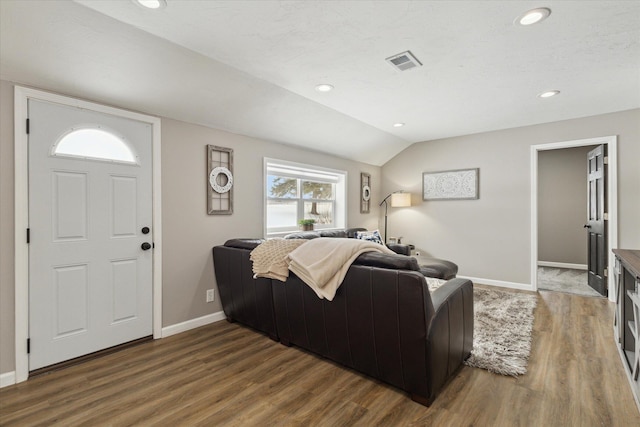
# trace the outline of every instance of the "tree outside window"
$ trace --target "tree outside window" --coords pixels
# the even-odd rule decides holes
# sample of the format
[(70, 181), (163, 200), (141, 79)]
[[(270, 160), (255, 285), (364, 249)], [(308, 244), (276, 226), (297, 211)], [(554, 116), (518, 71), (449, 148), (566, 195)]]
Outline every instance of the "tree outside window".
[(303, 219), (313, 219), (317, 229), (325, 229), (345, 227), (346, 219), (346, 172), (317, 167), (279, 160), (265, 159), (265, 236), (273, 236), (290, 233), (299, 229), (299, 221)]
[[(298, 199), (298, 203), (302, 208), (302, 215), (299, 219), (296, 214), (296, 222), (300, 219), (315, 219), (317, 224), (325, 224), (329, 225), (333, 224), (333, 211), (335, 196), (335, 184), (331, 183), (306, 180), (279, 176), (268, 175), (268, 197), (269, 201), (282, 206), (293, 206), (288, 202), (293, 198)], [(282, 221), (275, 220), (276, 223), (282, 223)], [(274, 208), (273, 212), (276, 213)]]

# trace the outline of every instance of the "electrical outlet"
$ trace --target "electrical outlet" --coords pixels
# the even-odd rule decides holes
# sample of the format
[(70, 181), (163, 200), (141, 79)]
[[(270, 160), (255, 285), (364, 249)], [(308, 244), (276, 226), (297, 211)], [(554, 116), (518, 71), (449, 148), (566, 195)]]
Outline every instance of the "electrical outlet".
[(208, 289), (206, 292), (206, 301), (207, 303), (212, 302), (215, 300), (215, 296), (214, 289)]

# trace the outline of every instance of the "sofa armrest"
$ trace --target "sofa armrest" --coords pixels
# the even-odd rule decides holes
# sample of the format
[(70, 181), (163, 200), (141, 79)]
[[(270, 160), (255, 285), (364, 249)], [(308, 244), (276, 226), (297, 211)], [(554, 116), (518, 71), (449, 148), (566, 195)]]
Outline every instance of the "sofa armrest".
[(420, 257), (419, 261), (420, 265), (420, 272), (427, 277), (430, 277), (448, 280), (455, 278), (458, 271), (458, 266), (454, 263), (450, 261), (434, 258)]
[(466, 279), (457, 278), (449, 281), (431, 293), (431, 297), (434, 311), (427, 328), (426, 359), (427, 371), (431, 374), (428, 380), (428, 385), (430, 397), (434, 398), (447, 381), (470, 355), (473, 344), (474, 313), (473, 308), (473, 283)]
[(224, 244), (225, 247), (230, 247), (240, 249), (245, 249), (252, 250), (265, 241), (264, 239), (258, 238), (236, 238), (234, 239), (227, 240)]
[(416, 259), (414, 258), (398, 254), (392, 254), (373, 252), (366, 252), (359, 255), (352, 264), (357, 265), (369, 266), (389, 269), (404, 270), (419, 271), (419, 266)]
[(278, 340), (273, 308), (272, 283), (270, 279), (264, 278), (254, 279), (250, 257), (251, 248), (256, 246), (262, 241), (259, 239), (237, 239), (228, 241), (224, 246), (219, 245), (213, 248), (213, 256), (214, 272), (219, 295), (225, 315), (228, 321), (232, 322), (236, 321), (265, 333), (273, 339)]
[(449, 280), (430, 294), (431, 296), (434, 307), (436, 314), (440, 308), (451, 296), (453, 294), (460, 291), (461, 288), (466, 287), (471, 287), (471, 292), (473, 288), (473, 284), (470, 280), (466, 279), (458, 278)]

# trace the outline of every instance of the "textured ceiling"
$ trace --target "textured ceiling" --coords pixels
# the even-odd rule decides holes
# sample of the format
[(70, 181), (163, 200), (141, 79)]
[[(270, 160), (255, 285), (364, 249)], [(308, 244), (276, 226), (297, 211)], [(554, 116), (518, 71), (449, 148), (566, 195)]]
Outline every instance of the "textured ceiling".
[[(411, 144), (421, 141), (640, 108), (640, 1), (548, 1), (543, 4), (526, 1), (211, 1), (167, 0), (168, 6), (160, 11), (147, 11), (127, 0), (27, 1), (0, 1), (0, 77), (88, 98), (102, 99), (112, 104), (288, 144), (299, 145), (379, 166)], [(400, 73), (385, 62), (385, 58), (409, 49), (425, 65), (416, 69)], [(514, 19), (530, 8), (545, 6), (553, 10), (547, 21), (528, 27), (514, 25)], [(336, 89), (328, 94), (314, 91), (317, 83), (331, 83)], [(535, 95), (549, 89), (561, 90), (561, 95), (543, 100)], [(393, 128), (395, 122), (407, 123), (403, 128)]]

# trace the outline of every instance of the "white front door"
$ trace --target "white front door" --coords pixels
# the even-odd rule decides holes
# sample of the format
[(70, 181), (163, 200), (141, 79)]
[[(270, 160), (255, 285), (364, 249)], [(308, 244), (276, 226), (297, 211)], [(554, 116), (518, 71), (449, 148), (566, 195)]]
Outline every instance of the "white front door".
[(152, 128), (151, 124), (70, 106), (30, 99), (28, 103), (29, 113), (29, 335), (30, 341), (29, 370), (33, 370), (150, 335), (152, 331)]

